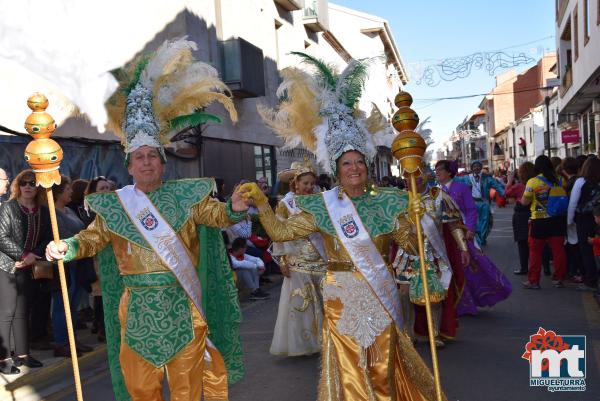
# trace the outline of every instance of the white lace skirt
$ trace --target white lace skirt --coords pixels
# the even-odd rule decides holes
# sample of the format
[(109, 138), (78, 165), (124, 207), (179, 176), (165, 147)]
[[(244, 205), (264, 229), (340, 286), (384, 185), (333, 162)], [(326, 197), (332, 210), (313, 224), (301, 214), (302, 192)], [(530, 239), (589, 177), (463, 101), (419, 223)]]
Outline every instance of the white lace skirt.
[(290, 277), (285, 277), (282, 286), (276, 323), (270, 353), (276, 355), (295, 356), (308, 355), (320, 352), (321, 348), (321, 335), (323, 320), (323, 308), (322, 283), (326, 272), (302, 272), (290, 268)]

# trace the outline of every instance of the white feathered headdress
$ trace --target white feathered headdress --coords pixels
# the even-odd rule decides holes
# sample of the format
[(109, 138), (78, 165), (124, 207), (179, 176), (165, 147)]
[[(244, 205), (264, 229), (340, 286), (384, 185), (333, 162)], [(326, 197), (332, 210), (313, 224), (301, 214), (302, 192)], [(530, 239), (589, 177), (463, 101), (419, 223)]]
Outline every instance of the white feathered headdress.
[(198, 49), (194, 42), (182, 38), (172, 41), (166, 41), (152, 54), (142, 56), (128, 67), (113, 72), (120, 84), (120, 88), (109, 100), (106, 105), (109, 115), (109, 127), (120, 137), (128, 158), (130, 153), (142, 146), (149, 146), (158, 148), (164, 161), (166, 160), (163, 145), (169, 142), (170, 136), (177, 132), (209, 121), (220, 123), (222, 119), (201, 110), (214, 101), (220, 102), (227, 110), (232, 121), (237, 121), (237, 115), (227, 87), (219, 78), (217, 70), (208, 64), (194, 60), (192, 51)]
[(292, 67), (282, 70), (283, 83), (278, 88), (277, 95), (280, 100), (277, 110), (271, 109), (263, 105), (258, 105), (258, 111), (267, 126), (285, 141), (285, 148), (293, 148), (301, 144), (316, 155), (317, 160), (328, 173), (335, 175), (337, 159), (344, 153), (352, 150), (357, 151), (364, 155), (368, 162), (372, 161), (376, 153), (375, 145), (371, 134), (384, 130), (385, 120), (376, 108), (367, 120), (356, 108), (367, 78), (368, 60), (352, 60), (340, 74), (335, 74), (330, 66), (322, 61), (300, 52), (292, 52), (314, 67), (314, 75)]

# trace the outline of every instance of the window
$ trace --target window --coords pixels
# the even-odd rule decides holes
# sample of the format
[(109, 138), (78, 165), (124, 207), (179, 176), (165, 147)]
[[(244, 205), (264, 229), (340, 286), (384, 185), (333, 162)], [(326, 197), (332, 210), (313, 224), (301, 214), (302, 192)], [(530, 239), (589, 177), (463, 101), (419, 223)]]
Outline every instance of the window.
[(532, 129), (530, 126), (529, 131), (529, 142), (531, 143), (533, 142), (532, 135)]
[(584, 17), (583, 15), (584, 31), (584, 46), (586, 45), (589, 40), (590, 37), (589, 33), (590, 27), (590, 3), (589, 5), (590, 0), (583, 0), (583, 9)]
[(269, 185), (273, 185), (274, 168), (273, 157), (273, 150), (271, 146), (255, 145), (254, 147), (255, 169), (255, 176), (257, 180), (263, 177), (267, 178)]
[(576, 4), (573, 13), (572, 17), (573, 19), (573, 38), (574, 58), (575, 62), (577, 60), (579, 55), (578, 48), (578, 8), (577, 10), (578, 4)]

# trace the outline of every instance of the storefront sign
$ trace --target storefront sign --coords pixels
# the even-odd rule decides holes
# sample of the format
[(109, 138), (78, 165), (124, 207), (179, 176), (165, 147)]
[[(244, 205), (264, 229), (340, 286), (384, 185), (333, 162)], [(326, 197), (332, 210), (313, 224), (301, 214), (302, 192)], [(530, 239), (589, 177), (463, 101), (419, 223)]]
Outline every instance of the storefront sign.
[(566, 130), (561, 132), (562, 142), (563, 143), (579, 143), (580, 141), (580, 135), (579, 130)]

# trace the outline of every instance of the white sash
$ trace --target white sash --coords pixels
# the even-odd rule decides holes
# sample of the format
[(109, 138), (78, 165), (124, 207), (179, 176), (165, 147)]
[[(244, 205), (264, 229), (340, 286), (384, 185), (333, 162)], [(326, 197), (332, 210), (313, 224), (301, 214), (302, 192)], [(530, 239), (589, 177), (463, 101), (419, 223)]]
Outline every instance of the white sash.
[[(424, 232), (430, 243), (436, 251), (439, 257), (441, 257), (446, 264), (450, 267), (450, 263), (447, 254), (445, 244), (439, 229), (432, 217), (425, 213), (421, 219), (421, 222)], [(440, 187), (436, 198), (430, 197), (436, 206), (436, 210), (442, 210), (443, 192)]]
[(483, 199), (482, 192), (482, 185), (483, 177), (480, 173), (479, 178), (479, 182), (476, 181), (474, 176), (473, 174), (469, 174), (469, 178), (471, 182), (472, 190), (472, 194), (473, 198)]
[(284, 197), (282, 200), (284, 204), (290, 213), (290, 214), (294, 215), (299, 213), (302, 211), (296, 206), (295, 199), (295, 194), (292, 192), (288, 192)]
[[(314, 247), (317, 251), (324, 262), (327, 262), (328, 260), (323, 241), (323, 239), (320, 233), (313, 233), (308, 236), (309, 240)], [(299, 214), (302, 210), (297, 207), (295, 200), (295, 194), (292, 192), (288, 192), (282, 200), (291, 215)]]
[(324, 201), (338, 238), (343, 244), (354, 264), (366, 280), (377, 297), (399, 329), (403, 329), (402, 311), (399, 293), (394, 279), (381, 255), (375, 246), (368, 232), (362, 222), (350, 198), (344, 192), (342, 199), (338, 198), (338, 187), (337, 187), (323, 193)]
[(429, 243), (433, 248), (435, 250), (436, 254), (449, 269), (440, 269), (441, 273), (440, 281), (446, 291), (448, 289), (452, 275), (450, 268), (450, 264), (443, 241), (435, 221), (428, 215), (424, 214), (421, 220), (423, 231)]
[[(195, 266), (186, 249), (175, 232), (145, 194), (133, 185), (128, 185), (116, 192), (126, 212), (136, 228), (152, 248), (155, 253), (160, 257), (164, 265), (170, 269), (201, 315), (206, 321), (202, 305), (202, 287)], [(208, 362), (212, 359), (209, 352), (205, 349), (205, 357)], [(216, 349), (207, 337), (206, 342), (209, 347)]]

